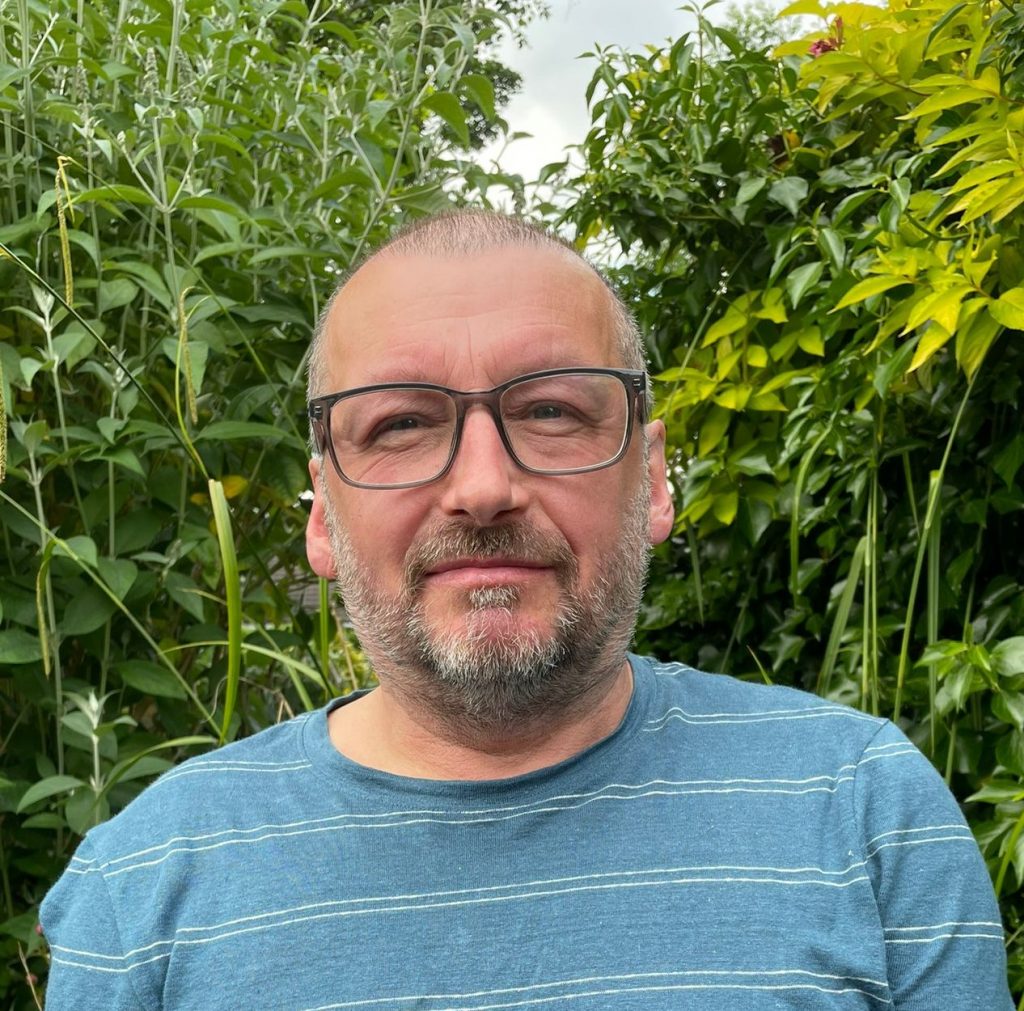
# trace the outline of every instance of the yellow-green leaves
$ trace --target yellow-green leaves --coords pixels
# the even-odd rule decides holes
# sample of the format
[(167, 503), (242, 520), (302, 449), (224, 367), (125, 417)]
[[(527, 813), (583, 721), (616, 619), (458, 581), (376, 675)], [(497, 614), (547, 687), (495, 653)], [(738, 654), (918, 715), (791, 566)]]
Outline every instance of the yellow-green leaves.
[(1024, 330), (1024, 287), (1016, 287), (1005, 292), (989, 305), (989, 312), (997, 322), (1006, 327), (1019, 330)]
[(839, 301), (833, 311), (838, 311), (857, 304), (877, 295), (884, 293), (900, 285), (907, 284), (909, 279), (905, 277), (882, 275), (867, 278), (853, 285)]

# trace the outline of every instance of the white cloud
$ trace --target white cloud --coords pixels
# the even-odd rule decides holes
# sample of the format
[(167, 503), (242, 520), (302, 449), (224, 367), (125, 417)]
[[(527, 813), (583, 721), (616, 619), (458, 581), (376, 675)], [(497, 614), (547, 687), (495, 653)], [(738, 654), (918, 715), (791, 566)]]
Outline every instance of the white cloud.
[[(596, 66), (595, 60), (578, 58), (598, 45), (634, 49), (676, 38), (694, 24), (692, 17), (664, 0), (551, 0), (551, 17), (534, 22), (527, 31), (528, 47), (520, 50), (510, 43), (500, 51), (499, 58), (523, 76), (523, 88), (504, 111), (511, 130), (528, 132), (534, 136), (511, 143), (500, 157), (503, 168), (520, 174), (528, 181), (535, 179), (542, 165), (565, 158), (565, 146), (582, 142), (591, 124), (585, 100), (585, 90)], [(501, 149), (498, 144), (482, 152), (485, 159), (496, 157)]]

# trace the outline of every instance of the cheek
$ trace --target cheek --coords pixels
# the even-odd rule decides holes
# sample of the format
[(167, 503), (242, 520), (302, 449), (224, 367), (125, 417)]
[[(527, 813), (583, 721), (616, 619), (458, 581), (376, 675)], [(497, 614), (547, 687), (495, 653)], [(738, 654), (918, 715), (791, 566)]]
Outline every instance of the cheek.
[[(625, 488), (623, 482), (612, 479), (614, 467), (607, 471), (575, 478), (552, 478), (552, 480), (572, 482), (575, 487), (565, 487), (549, 499), (546, 510), (548, 518), (566, 539), (579, 564), (581, 577), (586, 581), (597, 575), (604, 559), (622, 536), (626, 501), (631, 492)], [(608, 474), (604, 480), (598, 481), (597, 476)]]
[(343, 496), (341, 515), (357, 555), (379, 570), (381, 576), (388, 580), (395, 569), (400, 572), (410, 545), (424, 523), (427, 510), (410, 493), (419, 489), (403, 491), (375, 491), (346, 488), (353, 495)]

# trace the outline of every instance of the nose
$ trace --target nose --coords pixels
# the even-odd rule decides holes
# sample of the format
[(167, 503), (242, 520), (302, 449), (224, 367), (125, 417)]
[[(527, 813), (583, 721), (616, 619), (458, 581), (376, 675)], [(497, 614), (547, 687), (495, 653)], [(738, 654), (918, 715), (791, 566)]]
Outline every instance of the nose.
[(443, 481), (441, 506), (448, 515), (469, 517), (480, 526), (492, 524), (504, 514), (523, 508), (527, 499), (522, 480), (525, 475), (508, 454), (494, 419), (485, 407), (476, 404), (467, 411), (457, 455)]

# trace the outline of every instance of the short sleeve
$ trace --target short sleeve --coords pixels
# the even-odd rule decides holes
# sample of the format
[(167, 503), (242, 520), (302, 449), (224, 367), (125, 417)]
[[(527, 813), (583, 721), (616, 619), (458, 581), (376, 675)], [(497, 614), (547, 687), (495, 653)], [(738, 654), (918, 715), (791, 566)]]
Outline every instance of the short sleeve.
[(131, 954), (124, 949), (105, 880), (90, 852), (88, 839), (79, 848), (68, 868), (46, 896), (40, 909), (40, 920), (51, 954), (46, 1000), (47, 1011), (78, 1011), (101, 1008), (105, 1011), (141, 1011), (142, 1006), (135, 992), (131, 978)]
[(857, 765), (854, 800), (866, 866), (877, 901), (883, 927), (890, 989), (896, 1011), (934, 1011), (938, 1008), (955, 1008), (959, 1011), (1013, 1011), (1007, 980), (1003, 930), (987, 868), (957, 803), (930, 762), (893, 724), (887, 722), (866, 747)]

